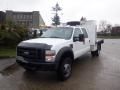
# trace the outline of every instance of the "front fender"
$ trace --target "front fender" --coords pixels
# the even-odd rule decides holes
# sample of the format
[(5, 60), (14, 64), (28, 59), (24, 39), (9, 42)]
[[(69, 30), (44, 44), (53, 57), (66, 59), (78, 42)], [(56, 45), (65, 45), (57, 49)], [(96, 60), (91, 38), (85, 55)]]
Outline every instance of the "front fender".
[[(65, 57), (65, 53), (70, 53), (70, 58), (71, 56), (73, 60), (74, 59), (74, 55), (71, 47), (62, 47), (64, 48), (60, 49), (56, 56), (55, 61), (57, 63), (56, 68), (57, 70), (62, 60), (63, 54)], [(66, 55), (66, 57), (67, 57), (67, 56)]]

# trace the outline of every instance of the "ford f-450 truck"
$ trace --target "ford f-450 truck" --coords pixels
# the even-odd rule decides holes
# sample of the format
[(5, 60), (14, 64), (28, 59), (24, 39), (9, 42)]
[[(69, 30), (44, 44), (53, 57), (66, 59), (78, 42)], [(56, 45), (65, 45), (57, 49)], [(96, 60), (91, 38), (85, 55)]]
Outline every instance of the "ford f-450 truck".
[(83, 23), (84, 24), (73, 26), (67, 26), (55, 27), (51, 28), (44, 33), (41, 37), (34, 39), (27, 40), (22, 42), (18, 44), (17, 49), (16, 62), (26, 70), (29, 71), (34, 71), (38, 70), (43, 71), (56, 71), (58, 76), (60, 80), (64, 80), (68, 79), (71, 75), (72, 69), (72, 65), (74, 61), (74, 60), (87, 53), (87, 52), (91, 52), (91, 55), (94, 56), (99, 56), (101, 48), (101, 44), (105, 41), (101, 40), (97, 40), (96, 36), (96, 26), (95, 21), (87, 21)]

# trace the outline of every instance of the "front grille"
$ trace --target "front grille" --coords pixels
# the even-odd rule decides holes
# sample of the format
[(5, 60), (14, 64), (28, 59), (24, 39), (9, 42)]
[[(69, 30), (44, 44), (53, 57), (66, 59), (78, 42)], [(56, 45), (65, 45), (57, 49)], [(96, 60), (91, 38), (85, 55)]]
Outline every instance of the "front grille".
[(21, 47), (17, 47), (17, 56), (22, 56), (25, 60), (35, 62), (39, 60), (44, 60), (44, 59), (43, 55), (44, 57), (43, 53), (44, 54), (43, 50), (32, 48)]

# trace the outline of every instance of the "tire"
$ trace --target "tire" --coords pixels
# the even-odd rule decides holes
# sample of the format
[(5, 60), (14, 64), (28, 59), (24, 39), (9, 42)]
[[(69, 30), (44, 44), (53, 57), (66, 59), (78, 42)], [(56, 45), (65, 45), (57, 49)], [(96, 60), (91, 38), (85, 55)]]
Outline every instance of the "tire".
[(63, 60), (60, 65), (57, 73), (58, 79), (62, 81), (66, 80), (71, 76), (72, 70), (72, 59), (68, 57), (64, 59)]
[(91, 51), (92, 58), (93, 57), (95, 57), (95, 51)]
[(95, 50), (97, 51), (91, 51), (91, 54), (93, 57), (101, 55), (100, 54), (100, 50)]
[(98, 56), (100, 55), (100, 50), (96, 50), (98, 51), (95, 51), (97, 57)]

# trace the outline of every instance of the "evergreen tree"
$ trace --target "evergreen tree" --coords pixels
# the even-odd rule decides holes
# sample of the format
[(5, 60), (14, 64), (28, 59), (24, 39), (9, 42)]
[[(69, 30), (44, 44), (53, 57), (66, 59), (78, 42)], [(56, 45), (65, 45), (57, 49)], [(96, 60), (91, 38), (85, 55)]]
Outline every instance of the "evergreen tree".
[(52, 7), (52, 9), (55, 13), (54, 17), (52, 19), (52, 24), (55, 25), (55, 26), (60, 25), (60, 18), (58, 14), (59, 13), (57, 12), (62, 10), (58, 3), (56, 3), (55, 7)]

